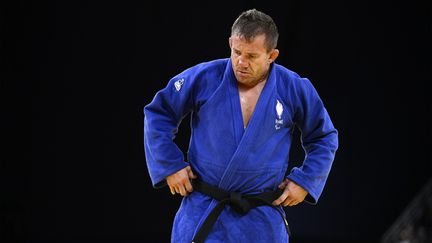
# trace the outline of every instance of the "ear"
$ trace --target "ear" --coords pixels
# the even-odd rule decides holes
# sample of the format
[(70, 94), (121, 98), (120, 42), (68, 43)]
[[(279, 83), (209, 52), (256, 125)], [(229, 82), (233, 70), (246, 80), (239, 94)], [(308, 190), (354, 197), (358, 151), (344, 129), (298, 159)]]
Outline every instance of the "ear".
[(279, 54), (279, 50), (277, 49), (273, 49), (270, 54), (269, 59), (269, 63), (270, 63), (274, 62), (277, 58)]
[(232, 45), (232, 39), (233, 38), (229, 37), (229, 46), (231, 49)]

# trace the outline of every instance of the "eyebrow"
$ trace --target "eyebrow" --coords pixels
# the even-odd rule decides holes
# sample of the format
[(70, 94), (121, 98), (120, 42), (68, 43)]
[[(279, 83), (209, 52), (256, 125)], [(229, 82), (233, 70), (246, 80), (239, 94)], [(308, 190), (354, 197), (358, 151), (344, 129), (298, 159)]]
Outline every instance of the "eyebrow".
[[(256, 56), (260, 54), (259, 53), (251, 52), (247, 52), (245, 53), (252, 56)], [(231, 48), (236, 52), (241, 52), (241, 51), (235, 48)]]

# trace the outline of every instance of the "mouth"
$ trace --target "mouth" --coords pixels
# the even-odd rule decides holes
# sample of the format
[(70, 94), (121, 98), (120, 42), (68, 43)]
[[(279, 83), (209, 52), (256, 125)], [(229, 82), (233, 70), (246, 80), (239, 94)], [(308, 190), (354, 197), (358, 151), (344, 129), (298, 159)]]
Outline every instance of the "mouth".
[(250, 75), (250, 73), (246, 71), (242, 70), (237, 70), (237, 73), (241, 76), (246, 76)]

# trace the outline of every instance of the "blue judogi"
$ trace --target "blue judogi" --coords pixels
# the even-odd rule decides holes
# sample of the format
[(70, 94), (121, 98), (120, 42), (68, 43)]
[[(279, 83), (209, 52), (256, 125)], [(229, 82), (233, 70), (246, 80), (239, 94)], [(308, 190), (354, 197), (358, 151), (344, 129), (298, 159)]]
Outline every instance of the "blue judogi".
[[(312, 203), (316, 203), (321, 194), (330, 170), (338, 145), (337, 132), (319, 96), (310, 81), (277, 64), (272, 64), (269, 76), (246, 128), (244, 128), (237, 82), (232, 69), (231, 60), (227, 58), (199, 64), (188, 69), (172, 78), (166, 87), (157, 93), (151, 103), (144, 107), (144, 132), (145, 154), (149, 173), (154, 187), (159, 188), (166, 184), (165, 178), (190, 164), (196, 175), (203, 181), (227, 191), (233, 191), (245, 194), (252, 194), (275, 190), (286, 174), (294, 126), (298, 126), (302, 135), (302, 145), (306, 153), (305, 159), (301, 168), (294, 168), (287, 176), (309, 192), (306, 199)], [(282, 219), (276, 210), (284, 210), (265, 206), (254, 208), (245, 215), (240, 215), (227, 205), (216, 222), (205, 242), (288, 242), (288, 236)], [(188, 196), (184, 197), (174, 220), (171, 242), (191, 242), (199, 227), (218, 201), (198, 192), (194, 192)], [(173, 141), (181, 120), (191, 112), (191, 136), (186, 163), (182, 152)]]

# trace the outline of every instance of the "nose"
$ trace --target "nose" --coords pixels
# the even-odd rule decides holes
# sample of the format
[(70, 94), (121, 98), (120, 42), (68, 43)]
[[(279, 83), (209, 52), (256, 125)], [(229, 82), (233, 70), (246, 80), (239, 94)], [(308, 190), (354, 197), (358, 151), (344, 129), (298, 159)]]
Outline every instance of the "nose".
[(246, 59), (242, 56), (241, 55), (238, 59), (238, 66), (243, 68), (247, 68), (248, 67), (248, 63)]

